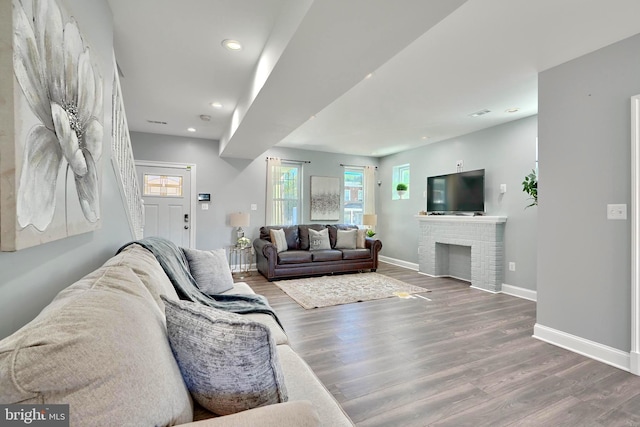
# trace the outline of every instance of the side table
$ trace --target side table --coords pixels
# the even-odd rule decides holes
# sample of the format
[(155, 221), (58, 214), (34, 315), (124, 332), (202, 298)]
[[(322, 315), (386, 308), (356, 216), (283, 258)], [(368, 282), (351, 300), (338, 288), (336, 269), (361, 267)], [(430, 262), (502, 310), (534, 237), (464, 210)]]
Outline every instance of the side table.
[(242, 247), (236, 245), (228, 247), (229, 253), (229, 266), (233, 276), (239, 278), (243, 278), (251, 275), (251, 267), (253, 263), (253, 246), (248, 246)]

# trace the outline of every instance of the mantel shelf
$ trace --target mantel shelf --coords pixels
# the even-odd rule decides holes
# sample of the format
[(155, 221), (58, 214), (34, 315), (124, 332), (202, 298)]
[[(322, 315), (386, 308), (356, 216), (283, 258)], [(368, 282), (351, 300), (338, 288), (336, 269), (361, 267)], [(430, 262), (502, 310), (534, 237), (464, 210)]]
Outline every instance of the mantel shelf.
[(414, 215), (419, 221), (447, 222), (459, 222), (482, 223), (495, 223), (493, 224), (503, 223), (507, 221), (507, 216), (482, 216), (460, 215)]

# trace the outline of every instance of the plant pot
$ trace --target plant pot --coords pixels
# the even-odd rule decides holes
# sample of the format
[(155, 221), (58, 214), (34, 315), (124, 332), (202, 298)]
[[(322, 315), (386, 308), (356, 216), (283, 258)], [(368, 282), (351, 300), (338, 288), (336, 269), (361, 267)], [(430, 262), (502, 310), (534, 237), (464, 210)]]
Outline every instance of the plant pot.
[(405, 190), (397, 190), (397, 194), (398, 194), (400, 199), (403, 199), (403, 197), (406, 192)]

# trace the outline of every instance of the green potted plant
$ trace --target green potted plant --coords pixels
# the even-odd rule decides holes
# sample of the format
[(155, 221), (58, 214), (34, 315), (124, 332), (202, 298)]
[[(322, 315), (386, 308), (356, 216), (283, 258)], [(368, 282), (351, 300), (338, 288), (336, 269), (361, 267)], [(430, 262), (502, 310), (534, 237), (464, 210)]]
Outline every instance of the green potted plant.
[(525, 207), (527, 208), (533, 206), (537, 206), (538, 202), (538, 194), (537, 187), (538, 183), (537, 174), (533, 168), (531, 173), (527, 175), (522, 183), (523, 187), (523, 191), (529, 195), (532, 203)]
[(400, 198), (401, 200), (409, 187), (406, 184), (402, 183), (398, 183), (396, 187), (396, 190)]
[(372, 229), (367, 229), (366, 231), (366, 235), (371, 238), (377, 233)]

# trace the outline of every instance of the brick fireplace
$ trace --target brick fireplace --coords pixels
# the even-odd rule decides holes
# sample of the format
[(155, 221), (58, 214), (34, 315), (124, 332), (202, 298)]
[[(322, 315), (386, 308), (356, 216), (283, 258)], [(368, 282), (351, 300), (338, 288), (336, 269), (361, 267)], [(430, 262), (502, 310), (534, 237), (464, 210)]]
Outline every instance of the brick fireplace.
[[(500, 216), (482, 216), (416, 215), (420, 227), (418, 252), (419, 258), (419, 271), (432, 276), (454, 276), (448, 272), (452, 261), (443, 257), (448, 257), (449, 251), (443, 249), (443, 245), (452, 245), (470, 248), (470, 276), (471, 286), (477, 288), (493, 292), (501, 291), (504, 274), (504, 230), (507, 218)], [(464, 267), (454, 266), (454, 270), (464, 270)], [(457, 257), (456, 262), (463, 262)]]

